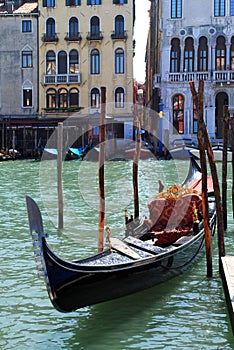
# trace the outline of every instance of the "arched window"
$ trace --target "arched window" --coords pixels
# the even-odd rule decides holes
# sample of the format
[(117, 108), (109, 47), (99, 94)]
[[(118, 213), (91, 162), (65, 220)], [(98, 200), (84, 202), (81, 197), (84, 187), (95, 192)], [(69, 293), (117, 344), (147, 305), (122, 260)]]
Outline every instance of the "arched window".
[(91, 52), (90, 59), (91, 57), (90, 66), (90, 73), (93, 74), (100, 74), (100, 55), (98, 50), (97, 49), (93, 49)]
[(123, 74), (124, 72), (124, 50), (120, 48), (119, 48), (115, 50), (115, 73), (118, 74)]
[(74, 49), (70, 51), (69, 56), (69, 74), (78, 74), (79, 72), (79, 54), (77, 50)]
[(46, 93), (46, 108), (56, 108), (56, 90), (54, 89), (48, 89)]
[(194, 71), (194, 52), (193, 39), (189, 37), (185, 41), (184, 61), (184, 71), (186, 72), (190, 72)]
[(51, 40), (55, 38), (55, 20), (52, 18), (48, 18), (46, 22), (46, 34), (47, 38), (50, 38)]
[(58, 94), (59, 92), (59, 108), (64, 108), (68, 107), (68, 94), (66, 89), (62, 88), (60, 88)]
[(100, 21), (98, 17), (97, 16), (93, 16), (90, 21), (90, 30), (91, 36), (99, 36), (100, 34)]
[(72, 107), (79, 107), (79, 90), (75, 88), (71, 88), (73, 89), (70, 89), (69, 94), (69, 106)]
[(234, 35), (231, 40), (230, 55), (230, 69), (233, 70), (234, 70)]
[(184, 132), (184, 97), (180, 94), (178, 94), (174, 96), (172, 101), (173, 107), (173, 124), (174, 128), (173, 132), (176, 133), (183, 134)]
[(55, 75), (56, 73), (56, 59), (55, 52), (51, 50), (47, 52), (46, 57), (46, 74), (48, 74)]
[(90, 104), (91, 108), (99, 108), (100, 106), (100, 92), (97, 88), (93, 88), (91, 91), (90, 99), (91, 98)]
[(64, 51), (60, 51), (58, 54), (58, 74), (67, 74), (67, 53)]
[(117, 15), (115, 18), (115, 35), (123, 35), (124, 33), (124, 17), (121, 15)]
[(70, 17), (69, 24), (69, 37), (70, 39), (75, 38), (73, 39), (77, 38), (79, 31), (79, 26), (78, 19), (76, 17), (72, 17), (71, 19)]
[(199, 39), (198, 56), (198, 71), (202, 72), (203, 71), (207, 71), (208, 69), (208, 52), (207, 39), (206, 37), (202, 37)]
[(219, 36), (217, 39), (216, 44), (216, 70), (225, 70), (226, 64), (226, 52), (225, 39), (223, 36)]
[(173, 38), (171, 42), (171, 51), (170, 66), (170, 70), (173, 74), (174, 73), (180, 72), (180, 40), (176, 38)]
[(116, 87), (115, 94), (115, 107), (118, 108), (124, 108), (124, 89), (122, 87), (118, 87), (117, 89)]

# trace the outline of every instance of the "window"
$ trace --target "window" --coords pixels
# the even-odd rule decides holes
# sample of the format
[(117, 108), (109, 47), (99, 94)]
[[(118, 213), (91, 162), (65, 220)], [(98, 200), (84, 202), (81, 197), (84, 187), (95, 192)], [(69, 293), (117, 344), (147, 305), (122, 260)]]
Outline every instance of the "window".
[(115, 73), (118, 74), (123, 74), (124, 72), (124, 50), (120, 48), (118, 49), (116, 49), (115, 54)]
[(32, 107), (32, 89), (30, 88), (23, 88), (23, 107)]
[(46, 22), (46, 36), (49, 38), (54, 39), (55, 37), (55, 20), (52, 18), (48, 18), (48, 20)]
[(79, 107), (79, 90), (75, 88), (72, 88), (69, 92), (69, 96), (70, 100), (69, 101), (70, 103), (70, 107)]
[(48, 89), (50, 90), (47, 90), (46, 95), (46, 108), (56, 108), (56, 90), (52, 89)]
[(22, 32), (32, 32), (32, 21), (30, 20), (23, 20), (22, 23)]
[(173, 73), (180, 72), (180, 43), (179, 39), (173, 39), (171, 43), (171, 50), (170, 67), (170, 71)]
[(197, 107), (194, 103), (193, 108), (193, 133), (198, 133), (198, 121), (199, 117), (198, 114)]
[(214, 0), (214, 16), (225, 16), (225, 0)]
[(113, 4), (125, 4), (129, 2), (126, 0), (113, 0)]
[(32, 51), (23, 51), (22, 54), (22, 68), (32, 68), (33, 64), (32, 66)]
[(115, 107), (118, 108), (124, 108), (124, 89), (122, 87), (118, 87), (117, 89), (116, 87), (115, 94)]
[(193, 39), (191, 38), (187, 38), (185, 42), (184, 60), (184, 71), (187, 72), (192, 72), (194, 69), (194, 56)]
[(100, 21), (98, 17), (96, 16), (95, 16), (91, 18), (90, 25), (90, 31), (91, 35), (95, 35), (93, 36), (98, 35), (96, 36), (100, 35)]
[(216, 70), (225, 70), (226, 64), (226, 52), (225, 54), (226, 49), (225, 45), (225, 41), (224, 37), (220, 36), (217, 38), (216, 47)]
[(202, 72), (203, 71), (207, 71), (208, 69), (208, 53), (207, 38), (203, 37), (202, 36), (199, 40), (198, 55), (198, 71)]
[(173, 96), (173, 102), (172, 100), (173, 106), (173, 125), (174, 129), (173, 131), (174, 135), (176, 133), (183, 134), (184, 132), (184, 97), (180, 94)]
[(119, 15), (115, 17), (115, 35), (123, 35), (124, 33), (124, 19), (122, 15)]
[(182, 0), (171, 0), (171, 18), (182, 18)]
[(59, 108), (67, 108), (68, 106), (68, 94), (66, 89), (62, 88), (61, 89), (60, 88), (58, 92), (59, 102)]
[(90, 73), (93, 74), (100, 74), (100, 55), (98, 50), (97, 49), (93, 49), (91, 52), (91, 60)]
[(64, 51), (60, 51), (58, 54), (58, 74), (67, 74), (67, 53)]
[(43, 7), (55, 7), (55, 0), (43, 0)]
[(47, 52), (46, 57), (46, 74), (50, 74), (55, 75), (56, 73), (56, 59), (54, 51), (51, 50)]
[(66, 0), (66, 6), (80, 6), (81, 4), (81, 0)]
[(72, 38), (77, 38), (79, 31), (78, 19), (76, 17), (72, 17), (71, 19), (70, 17), (69, 24), (69, 36), (70, 40)]
[(230, 0), (230, 16), (234, 16), (234, 0)]
[(233, 36), (231, 40), (230, 55), (230, 69), (233, 70), (234, 70), (234, 38)]
[(101, 0), (87, 0), (87, 5), (101, 5)]
[(69, 74), (78, 74), (79, 72), (79, 55), (77, 50), (74, 49), (70, 51), (69, 56)]
[(97, 88), (93, 88), (91, 91), (91, 99), (90, 104), (91, 108), (99, 108), (100, 106), (100, 93), (98, 89)]

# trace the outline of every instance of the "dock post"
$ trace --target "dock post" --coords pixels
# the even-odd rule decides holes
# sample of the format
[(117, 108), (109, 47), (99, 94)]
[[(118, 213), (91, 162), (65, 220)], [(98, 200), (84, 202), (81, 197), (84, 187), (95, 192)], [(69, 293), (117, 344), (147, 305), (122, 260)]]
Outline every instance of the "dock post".
[(203, 113), (204, 98), (203, 93), (204, 84), (201, 80), (199, 83), (198, 94), (195, 89), (194, 82), (190, 82), (190, 88), (192, 93), (194, 104), (196, 108), (198, 115), (198, 142), (200, 154), (200, 159), (202, 175), (202, 205), (204, 225), (205, 239), (206, 250), (207, 270), (207, 277), (212, 277), (213, 273), (212, 262), (212, 249), (210, 232), (209, 219), (208, 203), (207, 184), (207, 174), (206, 153), (207, 141), (204, 136), (204, 126), (205, 128)]
[(224, 230), (227, 230), (227, 154), (228, 134), (228, 128), (229, 124), (228, 115), (228, 106), (226, 105), (224, 106), (223, 125), (223, 151), (222, 170), (222, 194), (223, 214), (223, 224)]
[(230, 115), (231, 132), (232, 144), (232, 202), (233, 218), (234, 220), (234, 109), (229, 109)]
[(105, 188), (104, 177), (105, 179), (104, 173), (105, 151), (105, 127), (106, 105), (106, 87), (101, 87), (101, 119), (99, 129), (100, 142), (99, 163), (98, 176), (99, 174), (99, 204), (100, 202), (99, 209), (99, 224), (98, 247), (98, 252), (102, 252), (103, 251), (104, 243), (104, 235), (105, 213)]
[(57, 181), (58, 201), (58, 229), (63, 229), (63, 196), (62, 177), (62, 170), (63, 150), (63, 123), (59, 122), (58, 124), (57, 141), (58, 154), (57, 157)]

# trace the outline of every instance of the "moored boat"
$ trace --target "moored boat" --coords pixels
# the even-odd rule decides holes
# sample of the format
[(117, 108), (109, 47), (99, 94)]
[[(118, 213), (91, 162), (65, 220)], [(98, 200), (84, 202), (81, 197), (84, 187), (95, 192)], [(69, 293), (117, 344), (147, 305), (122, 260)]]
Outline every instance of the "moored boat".
[[(131, 221), (127, 224), (126, 235), (122, 240), (110, 236), (110, 231), (107, 227), (107, 249), (87, 258), (70, 262), (62, 259), (49, 248), (44, 230), (40, 210), (32, 198), (26, 197), (30, 231), (34, 245), (36, 258), (39, 264), (38, 268), (45, 281), (50, 300), (56, 309), (62, 312), (70, 312), (82, 307), (110, 300), (143, 290), (165, 281), (182, 273), (197, 256), (203, 246), (204, 236), (201, 202), (199, 191), (201, 180), (199, 169), (195, 161), (191, 161), (190, 171), (182, 186), (172, 186), (156, 195), (154, 199), (148, 204), (149, 212), (149, 219), (142, 218), (139, 223)], [(211, 195), (209, 197), (210, 225), (213, 231), (215, 226), (215, 205)], [(213, 190), (212, 183), (209, 187), (210, 195)]]

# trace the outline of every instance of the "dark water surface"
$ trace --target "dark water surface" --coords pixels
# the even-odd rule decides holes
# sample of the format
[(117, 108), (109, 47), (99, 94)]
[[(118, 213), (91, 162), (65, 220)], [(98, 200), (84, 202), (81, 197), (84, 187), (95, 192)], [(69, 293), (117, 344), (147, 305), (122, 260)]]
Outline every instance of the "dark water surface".
[[(34, 350), (55, 349), (117, 350), (138, 349), (234, 349), (234, 340), (230, 326), (221, 282), (217, 264), (217, 235), (214, 239), (213, 250), (213, 279), (207, 279), (205, 254), (184, 274), (173, 280), (145, 291), (117, 300), (81, 309), (71, 314), (62, 314), (53, 309), (48, 297), (42, 278), (37, 277), (29, 231), (25, 203), (25, 194), (31, 195), (38, 203), (43, 213), (45, 231), (50, 233), (48, 241), (52, 248), (63, 257), (71, 260), (86, 256), (97, 250), (98, 212), (97, 163), (72, 161), (63, 163), (64, 217), (64, 231), (57, 231), (56, 162), (15, 161), (0, 163), (1, 175), (1, 185), (0, 198), (1, 206), (0, 235), (1, 240), (0, 249), (0, 349)], [(112, 236), (124, 236), (124, 224), (123, 209), (128, 206), (129, 213), (133, 213), (133, 206), (131, 180), (132, 162), (106, 162), (106, 192), (107, 206), (106, 225), (111, 226)], [(140, 213), (147, 213), (146, 204), (158, 190), (158, 178), (169, 184), (181, 183), (187, 172), (189, 162), (177, 161), (141, 161), (139, 171)], [(228, 185), (229, 207), (228, 231), (225, 235), (226, 253), (234, 256), (234, 228), (231, 209), (231, 165), (229, 164)], [(217, 165), (221, 176), (221, 164)]]

